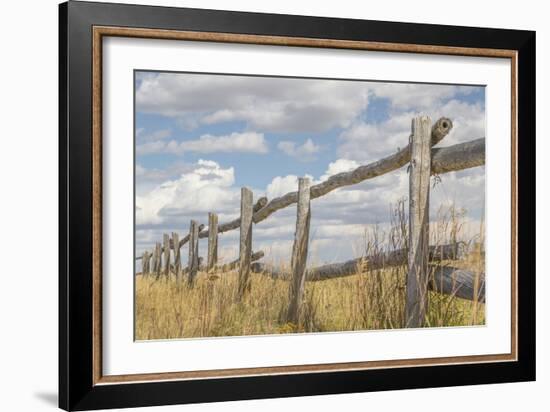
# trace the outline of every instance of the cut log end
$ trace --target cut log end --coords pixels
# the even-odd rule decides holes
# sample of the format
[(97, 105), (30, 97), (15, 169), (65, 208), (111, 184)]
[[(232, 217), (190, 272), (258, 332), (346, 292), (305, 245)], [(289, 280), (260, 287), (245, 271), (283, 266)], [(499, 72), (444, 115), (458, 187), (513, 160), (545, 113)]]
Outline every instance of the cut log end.
[(433, 124), (431, 133), (432, 145), (436, 144), (449, 134), (453, 127), (453, 123), (451, 119), (443, 117), (437, 121)]

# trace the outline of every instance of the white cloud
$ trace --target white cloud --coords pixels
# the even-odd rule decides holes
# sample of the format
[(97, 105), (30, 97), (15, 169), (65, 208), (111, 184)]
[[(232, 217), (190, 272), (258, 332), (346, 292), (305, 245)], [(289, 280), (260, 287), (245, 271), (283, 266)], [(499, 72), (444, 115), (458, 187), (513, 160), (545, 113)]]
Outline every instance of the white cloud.
[(334, 162), (330, 162), (328, 167), (324, 174), (320, 177), (319, 181), (325, 181), (330, 177), (337, 174), (350, 171), (360, 166), (360, 165), (357, 161), (348, 159), (338, 159)]
[(221, 217), (233, 216), (238, 213), (237, 207), (240, 192), (234, 187), (234, 171), (233, 167), (225, 169), (220, 167), (216, 162), (199, 160), (194, 169), (181, 175), (178, 179), (166, 181), (142, 196), (136, 196), (136, 225), (172, 223), (176, 224), (180, 222), (186, 225), (193, 216), (203, 221), (209, 211), (217, 211)]
[(301, 145), (297, 145), (297, 143), (293, 141), (279, 141), (277, 148), (286, 154), (286, 155), (297, 158), (298, 160), (305, 161), (309, 161), (314, 159), (314, 155), (321, 150), (321, 146), (317, 145), (313, 142), (311, 138), (309, 138)]
[(224, 122), (243, 121), (252, 129), (268, 132), (316, 132), (328, 130), (334, 127), (347, 127), (360, 112), (366, 108), (368, 100), (369, 84), (364, 82), (351, 82), (347, 81), (279, 78), (271, 78), (235, 76), (185, 74), (162, 74), (144, 77), (136, 92), (137, 111), (158, 114), (178, 119), (188, 129), (200, 124), (215, 124)]
[[(280, 176), (274, 177), (267, 187), (266, 192), (268, 199), (272, 199), (283, 195), (289, 192), (293, 192), (298, 190), (298, 176), (294, 175), (288, 175), (286, 176)], [(313, 176), (309, 175), (304, 176), (310, 178), (312, 182), (314, 181)]]
[(459, 93), (463, 93), (464, 88), (460, 88), (457, 86), (444, 85), (393, 83), (376, 83), (372, 85), (375, 96), (389, 99), (393, 107), (403, 110), (421, 110), (431, 108), (442, 101), (450, 98)]
[(136, 130), (136, 136), (138, 141), (143, 142), (152, 142), (166, 139), (172, 135), (172, 129), (165, 129), (157, 130), (149, 133), (148, 134), (144, 128), (140, 128)]
[(143, 155), (155, 153), (164, 153), (183, 154), (184, 152), (209, 153), (222, 152), (226, 153), (233, 152), (266, 154), (269, 151), (267, 143), (264, 137), (263, 133), (249, 132), (240, 133), (234, 132), (228, 135), (216, 136), (208, 134), (203, 135), (195, 140), (186, 140), (179, 142), (172, 140), (168, 142), (162, 141), (148, 142), (136, 146), (136, 154)]

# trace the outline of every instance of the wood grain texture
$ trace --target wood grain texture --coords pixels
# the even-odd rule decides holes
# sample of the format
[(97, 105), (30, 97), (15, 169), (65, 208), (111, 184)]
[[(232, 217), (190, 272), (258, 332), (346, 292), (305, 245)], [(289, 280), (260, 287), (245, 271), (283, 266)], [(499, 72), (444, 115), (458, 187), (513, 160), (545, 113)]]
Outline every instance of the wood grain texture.
[(155, 246), (155, 257), (154, 272), (158, 280), (159, 276), (160, 278), (161, 271), (162, 255), (161, 251), (162, 247), (160, 243), (161, 242), (157, 242)]
[(188, 282), (189, 286), (193, 286), (196, 278), (199, 267), (198, 244), (198, 224), (195, 220), (191, 220), (190, 224), (189, 241), (188, 271)]
[(253, 206), (253, 194), (251, 190), (245, 187), (241, 188), (241, 207), (240, 211), (241, 219), (240, 232), (239, 267), (238, 290), (237, 296), (240, 301), (250, 289), (250, 261), (252, 250), (252, 228)]
[(430, 265), (431, 278), (428, 284), (428, 288), (433, 291), (444, 294), (449, 295), (476, 302), (485, 303), (485, 273), (481, 272), (475, 272), (448, 266), (440, 266)]
[(206, 270), (209, 271), (213, 269), (217, 263), (218, 255), (218, 215), (214, 213), (209, 213), (208, 234), (208, 247), (207, 266)]
[(163, 237), (163, 272), (164, 276), (168, 278), (170, 274), (170, 255), (171, 257), (170, 248), (170, 238), (168, 234), (164, 232)]
[(182, 273), (181, 268), (182, 270), (181, 259), (181, 249), (179, 246), (179, 236), (177, 232), (172, 232), (171, 244), (176, 246), (174, 250), (174, 273), (178, 282), (180, 282), (182, 278)]
[(95, 33), (104, 36), (111, 36), (141, 38), (151, 38), (177, 40), (208, 41), (213, 42), (285, 46), (361, 50), (433, 54), (514, 58), (516, 50), (478, 48), (466, 47), (399, 43), (351, 40), (344, 40), (296, 37), (260, 35), (252, 34), (187, 31), (174, 30), (103, 26), (94, 26)]
[(300, 313), (302, 305), (305, 286), (307, 257), (308, 251), (309, 235), (311, 214), (310, 203), (310, 189), (311, 181), (307, 178), (298, 178), (298, 196), (297, 209), (296, 228), (292, 252), (291, 263), (292, 277), (289, 290), (289, 304), (286, 321), (295, 325), (299, 324)]
[(429, 235), (429, 194), (431, 170), (431, 119), (427, 116), (414, 117), (412, 124), (412, 131), (410, 147), (411, 155), (409, 174), (409, 210), (408, 269), (406, 291), (406, 326), (414, 328), (424, 326), (428, 303), (428, 291)]
[(142, 273), (144, 274), (148, 274), (150, 270), (149, 269), (149, 253), (148, 251), (144, 251), (142, 255)]
[(485, 165), (485, 139), (481, 138), (475, 140), (447, 147), (432, 149), (432, 155), (431, 164), (432, 174), (441, 174)]

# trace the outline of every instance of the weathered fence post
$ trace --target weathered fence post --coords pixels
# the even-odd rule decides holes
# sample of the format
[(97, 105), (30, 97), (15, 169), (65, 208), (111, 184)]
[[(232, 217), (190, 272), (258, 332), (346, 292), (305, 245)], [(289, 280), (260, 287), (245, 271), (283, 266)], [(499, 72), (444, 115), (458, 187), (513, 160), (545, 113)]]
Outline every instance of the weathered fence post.
[(218, 218), (217, 214), (213, 213), (209, 213), (208, 234), (208, 247), (207, 268), (207, 272), (213, 269), (217, 263), (218, 249)]
[(420, 327), (425, 325), (425, 319), (428, 302), (428, 289), (429, 237), (429, 192), (431, 168), (431, 119), (427, 116), (414, 117), (412, 124), (412, 132), (410, 146), (411, 153), (409, 183), (409, 238), (407, 290), (405, 314), (407, 327)]
[(296, 325), (299, 324), (300, 311), (302, 306), (305, 284), (310, 222), (311, 215), (310, 206), (310, 179), (306, 178), (299, 178), (297, 209), (296, 229), (291, 259), (292, 277), (290, 284), (290, 301), (287, 316), (287, 321)]
[(189, 249), (188, 268), (189, 272), (188, 277), (188, 282), (191, 287), (194, 285), (194, 281), (197, 274), (199, 265), (198, 254), (198, 236), (199, 230), (197, 222), (192, 219), (190, 223), (189, 242)]
[(172, 243), (174, 251), (174, 270), (176, 278), (178, 282), (181, 280), (181, 253), (179, 243), (179, 237), (178, 233), (174, 232), (172, 232)]
[(149, 253), (146, 251), (144, 251), (142, 255), (142, 274), (144, 275), (148, 273), (149, 271), (148, 262), (149, 264)]
[(250, 288), (250, 267), (252, 248), (252, 228), (253, 206), (253, 194), (251, 190), (245, 187), (241, 188), (241, 206), (240, 213), (241, 217), (240, 228), (240, 245), (239, 260), (238, 299), (241, 300), (246, 292), (248, 292)]
[(154, 271), (158, 280), (159, 276), (160, 278), (161, 264), (161, 245), (158, 241), (155, 246), (154, 257)]
[(164, 270), (164, 274), (168, 280), (170, 273), (170, 239), (169, 235), (165, 233), (164, 235), (163, 233), (163, 240)]
[(151, 274), (155, 274), (156, 272), (156, 266), (157, 258), (156, 251), (156, 247), (154, 247), (152, 252), (151, 255), (150, 272)]

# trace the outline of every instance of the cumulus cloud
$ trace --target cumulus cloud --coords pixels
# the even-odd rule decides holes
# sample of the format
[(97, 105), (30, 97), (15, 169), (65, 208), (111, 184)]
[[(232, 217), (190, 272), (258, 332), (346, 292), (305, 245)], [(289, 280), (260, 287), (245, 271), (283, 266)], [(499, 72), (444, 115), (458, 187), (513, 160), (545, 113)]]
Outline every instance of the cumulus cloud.
[[(267, 187), (266, 192), (267, 197), (270, 199), (281, 196), (289, 192), (293, 192), (298, 190), (298, 176), (294, 175), (288, 175), (286, 176), (278, 176), (274, 177)], [(307, 177), (314, 181), (313, 176), (309, 175), (304, 176)]]
[(279, 141), (277, 148), (287, 155), (298, 159), (302, 161), (310, 161), (314, 159), (314, 155), (321, 150), (321, 146), (317, 145), (313, 142), (311, 138), (308, 138), (302, 145), (298, 145), (295, 141)]
[(336, 161), (330, 162), (327, 169), (324, 174), (320, 177), (319, 181), (325, 181), (330, 177), (337, 174), (350, 171), (360, 166), (360, 165), (357, 161), (348, 159), (337, 159)]
[(267, 143), (264, 137), (263, 133), (249, 132), (240, 133), (234, 132), (228, 135), (217, 136), (209, 134), (202, 135), (197, 140), (184, 140), (179, 142), (175, 140), (170, 140), (169, 142), (159, 141), (149, 142), (137, 145), (136, 152), (139, 155), (144, 155), (156, 153), (162, 153), (183, 154), (184, 152), (209, 153), (229, 153), (233, 152), (266, 154), (269, 151)]
[(152, 142), (166, 139), (172, 135), (172, 129), (164, 129), (158, 130), (151, 132), (147, 132), (145, 128), (138, 128), (136, 131), (136, 137), (139, 142)]
[(378, 97), (388, 99), (393, 107), (402, 110), (422, 110), (432, 108), (437, 104), (458, 94), (467, 93), (471, 88), (457, 86), (424, 84), (402, 83), (374, 83), (372, 87), (374, 94)]
[(188, 129), (200, 124), (214, 124), (239, 121), (246, 122), (249, 128), (269, 132), (316, 132), (328, 130), (334, 127), (347, 127), (360, 112), (367, 107), (369, 88), (368, 83), (331, 80), (294, 79), (290, 78), (272, 78), (237, 76), (159, 73), (154, 76), (146, 76), (141, 79), (136, 90), (136, 109), (144, 113), (152, 113), (178, 119)]
[(157, 186), (146, 194), (141, 196), (136, 196), (136, 225), (155, 224), (161, 224), (169, 221), (175, 223), (180, 222), (186, 225), (193, 216), (200, 216), (204, 221), (204, 215), (210, 211), (219, 211), (222, 217), (235, 216), (238, 212), (235, 206), (238, 205), (239, 192), (234, 186), (234, 167), (224, 169), (214, 161), (199, 160), (194, 169), (181, 175), (178, 179), (167, 181)]

